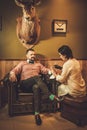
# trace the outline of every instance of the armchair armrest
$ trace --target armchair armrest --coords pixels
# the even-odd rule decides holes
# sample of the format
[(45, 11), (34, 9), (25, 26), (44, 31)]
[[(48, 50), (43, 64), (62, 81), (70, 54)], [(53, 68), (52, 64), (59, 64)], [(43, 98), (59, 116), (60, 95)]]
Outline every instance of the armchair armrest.
[(8, 73), (3, 77), (4, 78), (0, 80), (0, 83), (4, 85), (4, 86), (8, 86), (9, 82), (10, 82), (9, 77), (9, 73)]

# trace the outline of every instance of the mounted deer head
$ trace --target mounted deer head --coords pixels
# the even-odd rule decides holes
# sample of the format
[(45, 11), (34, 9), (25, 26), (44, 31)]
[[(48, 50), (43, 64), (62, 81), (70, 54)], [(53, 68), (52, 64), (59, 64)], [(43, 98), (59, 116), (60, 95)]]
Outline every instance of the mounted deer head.
[(23, 46), (27, 48), (31, 48), (37, 44), (39, 40), (40, 34), (40, 21), (37, 15), (36, 9), (35, 6), (36, 3), (38, 3), (33, 0), (24, 1), (22, 0), (15, 0), (16, 5), (21, 7), (23, 12), (23, 16), (22, 17), (18, 17), (17, 20), (17, 29), (16, 27), (17, 36), (19, 40), (23, 45)]

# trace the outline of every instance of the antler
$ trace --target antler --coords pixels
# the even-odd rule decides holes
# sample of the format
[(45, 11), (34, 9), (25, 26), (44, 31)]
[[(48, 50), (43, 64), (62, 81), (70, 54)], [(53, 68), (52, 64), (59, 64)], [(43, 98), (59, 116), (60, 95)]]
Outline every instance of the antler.
[(24, 7), (24, 5), (22, 1), (20, 0), (15, 0), (16, 5), (21, 6), (19, 7)]
[(25, 7), (23, 6), (26, 5), (30, 3), (31, 4), (32, 2), (33, 5), (37, 5), (41, 4), (41, 0), (28, 0), (24, 1), (20, 0), (15, 0), (16, 5), (17, 5), (21, 7)]

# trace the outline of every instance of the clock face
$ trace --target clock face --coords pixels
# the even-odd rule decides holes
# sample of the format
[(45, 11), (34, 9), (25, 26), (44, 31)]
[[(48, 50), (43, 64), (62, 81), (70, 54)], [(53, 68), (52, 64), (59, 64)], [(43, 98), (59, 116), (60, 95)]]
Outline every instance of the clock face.
[(66, 32), (66, 24), (64, 22), (60, 22), (56, 21), (54, 25), (54, 31), (57, 32)]
[(66, 25), (66, 20), (54, 20), (53, 23), (53, 29), (54, 33), (61, 33), (59, 34), (63, 33), (66, 33), (66, 29), (67, 23)]

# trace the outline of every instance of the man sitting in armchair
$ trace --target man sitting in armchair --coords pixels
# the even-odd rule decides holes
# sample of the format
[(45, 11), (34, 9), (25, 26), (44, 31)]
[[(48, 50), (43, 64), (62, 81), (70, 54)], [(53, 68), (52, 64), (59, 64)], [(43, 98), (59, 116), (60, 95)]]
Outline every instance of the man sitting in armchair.
[(44, 74), (48, 74), (52, 72), (51, 71), (40, 63), (39, 62), (35, 62), (35, 51), (32, 49), (28, 49), (26, 52), (26, 57), (27, 57), (26, 61), (23, 61), (18, 64), (15, 68), (10, 71), (10, 76), (9, 78), (12, 82), (17, 81), (17, 75), (19, 74), (21, 75), (20, 79), (21, 77), (20, 81), (21, 79), (20, 85), (20, 89), (24, 91), (29, 92), (33, 91), (34, 97), (34, 102), (35, 116), (35, 120), (37, 125), (41, 125), (42, 121), (40, 117), (39, 110), (40, 97), (39, 99), (40, 92), (39, 90), (40, 90), (44, 93), (45, 97), (50, 99), (51, 100), (55, 100), (60, 101), (60, 99), (50, 92), (49, 91), (46, 85), (42, 80), (40, 76), (40, 73)]

